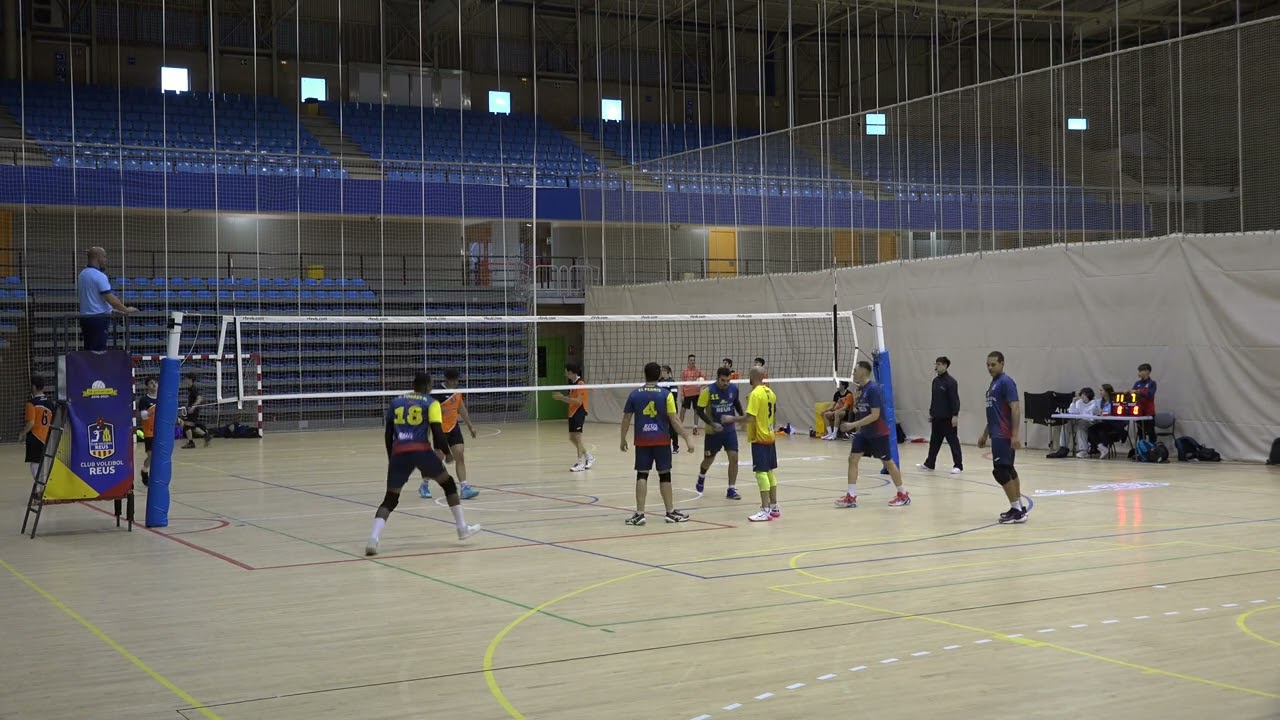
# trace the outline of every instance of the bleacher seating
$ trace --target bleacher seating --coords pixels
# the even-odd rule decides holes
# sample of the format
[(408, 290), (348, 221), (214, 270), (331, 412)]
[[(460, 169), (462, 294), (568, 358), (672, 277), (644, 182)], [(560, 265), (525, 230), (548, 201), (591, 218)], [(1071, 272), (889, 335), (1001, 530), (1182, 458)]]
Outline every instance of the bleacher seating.
[(533, 184), (532, 168), (538, 168), (538, 186), (577, 187), (569, 181), (585, 173), (599, 172), (599, 162), (546, 122), (535, 123), (534, 117), (520, 114), (502, 115), (470, 111), (460, 111), (406, 106), (329, 102), (321, 103), (322, 110), (342, 128), (371, 157), (381, 160), (388, 171), (388, 179), (412, 182), (445, 182), (490, 185), (503, 185), (502, 165), (513, 166), (515, 171), (507, 170), (506, 184), (519, 187)]
[(198, 92), (177, 93), (137, 87), (77, 86), (73, 95), (68, 85), (48, 83), (27, 83), (25, 87), (8, 82), (0, 84), (0, 100), (50, 156), (55, 167), (99, 168), (117, 170), (274, 175), (333, 176), (338, 164), (280, 100), (267, 96)]

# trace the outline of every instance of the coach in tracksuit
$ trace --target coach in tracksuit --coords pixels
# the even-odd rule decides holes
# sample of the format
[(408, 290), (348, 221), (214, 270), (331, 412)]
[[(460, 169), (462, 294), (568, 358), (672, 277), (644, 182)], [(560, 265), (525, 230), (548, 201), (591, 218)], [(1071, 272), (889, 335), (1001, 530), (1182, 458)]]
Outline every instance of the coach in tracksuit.
[(957, 382), (949, 373), (950, 360), (944, 356), (936, 359), (929, 415), (932, 428), (928, 455), (924, 463), (918, 466), (921, 470), (933, 470), (943, 439), (947, 440), (953, 459), (952, 473), (960, 473), (963, 469), (961, 448), (957, 432), (960, 407)]

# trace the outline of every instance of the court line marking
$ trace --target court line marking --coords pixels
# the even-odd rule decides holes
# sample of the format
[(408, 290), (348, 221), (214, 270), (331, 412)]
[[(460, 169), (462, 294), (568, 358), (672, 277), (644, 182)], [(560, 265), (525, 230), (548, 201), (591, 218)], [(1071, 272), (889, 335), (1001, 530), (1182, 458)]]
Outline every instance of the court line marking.
[(1251, 617), (1258, 614), (1275, 610), (1280, 609), (1280, 605), (1272, 605), (1265, 607), (1258, 608), (1237, 616), (1235, 623), (1240, 630), (1250, 637), (1273, 646), (1280, 647), (1280, 641), (1265, 637), (1248, 627), (1247, 620)]
[[(168, 533), (135, 522), (135, 527), (173, 541), (204, 554), (226, 562), (243, 570), (253, 571), (253, 567), (233, 558), (209, 549)], [(114, 518), (114, 513), (86, 502), (76, 503), (76, 504), (93, 511), (109, 516)], [(187, 505), (202, 512), (217, 515), (216, 514)]]
[[(1148, 674), (1158, 675), (1273, 699), (1280, 699), (1280, 694), (1234, 685), (1219, 681), (1163, 669), (1064, 646), (1059, 644), (1025, 638), (1012, 638), (1003, 633), (984, 628), (925, 615), (909, 613), (831, 598), (830, 603), (888, 615), (907, 620), (917, 620), (989, 636), (973, 643), (982, 644), (998, 641), (1033, 647), (1048, 648)], [(771, 586), (769, 589), (801, 597), (818, 598), (822, 597), (798, 592), (785, 586)], [(793, 563), (802, 555), (792, 558)]]
[(18, 570), (0, 557), (0, 566), (51, 604), (105, 643), (114, 651), (126, 659), (176, 696), (210, 720), (222, 720), (219, 716), (173, 682), (150, 666), (95, 625)]
[(585, 586), (551, 599), (531, 608), (508, 624), (493, 637), (487, 647), (483, 657), (482, 666), (487, 687), (492, 695), (509, 715), (516, 720), (527, 720), (510, 702), (500, 688), (494, 673), (494, 658), (497, 648), (510, 632), (532, 616), (545, 612), (547, 608), (560, 602), (611, 584), (624, 581), (658, 571), (655, 569), (646, 569)]

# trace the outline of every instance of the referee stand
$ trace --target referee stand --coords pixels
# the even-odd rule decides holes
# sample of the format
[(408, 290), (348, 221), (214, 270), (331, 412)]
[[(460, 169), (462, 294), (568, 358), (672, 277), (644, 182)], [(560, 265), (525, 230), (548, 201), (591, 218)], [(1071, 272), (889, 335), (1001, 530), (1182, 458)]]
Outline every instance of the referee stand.
[(117, 528), (124, 519), (130, 532), (135, 520), (135, 499), (133, 488), (135, 442), (132, 427), (133, 389), (129, 342), (130, 316), (121, 317), (108, 334), (108, 350), (95, 352), (75, 349), (81, 344), (78, 313), (53, 316), (52, 348), (56, 369), (55, 411), (43, 453), (28, 499), (21, 532), (35, 538), (45, 506), (88, 501), (112, 501)]

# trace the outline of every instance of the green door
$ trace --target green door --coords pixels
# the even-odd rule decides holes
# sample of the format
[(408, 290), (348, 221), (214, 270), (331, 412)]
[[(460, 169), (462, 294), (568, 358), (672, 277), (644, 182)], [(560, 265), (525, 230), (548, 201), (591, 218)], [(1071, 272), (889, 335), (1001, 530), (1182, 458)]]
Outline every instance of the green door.
[[(539, 337), (537, 349), (537, 384), (542, 386), (566, 385), (563, 369), (567, 358), (565, 337)], [(567, 419), (567, 404), (551, 399), (552, 391), (536, 392), (535, 420)]]

